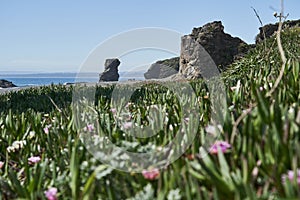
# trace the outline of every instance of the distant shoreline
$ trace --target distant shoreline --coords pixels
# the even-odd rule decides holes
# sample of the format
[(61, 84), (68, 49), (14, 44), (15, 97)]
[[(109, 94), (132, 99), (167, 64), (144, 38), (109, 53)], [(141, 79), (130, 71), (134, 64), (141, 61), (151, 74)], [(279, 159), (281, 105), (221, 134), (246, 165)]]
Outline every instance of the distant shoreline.
[[(89, 87), (92, 86), (100, 86), (119, 85), (132, 85), (140, 83), (146, 84), (149, 83), (156, 83), (168, 81), (172, 81), (171, 80), (170, 78), (167, 78), (163, 79), (157, 79), (139, 80), (130, 80), (124, 81), (106, 82), (86, 82), (74, 83), (56, 84), (53, 85), (61, 85), (66, 87), (76, 85), (85, 85)], [(48, 87), (52, 85), (35, 85), (33, 86), (14, 87), (8, 88), (0, 88), (0, 95), (3, 94), (11, 92), (16, 92), (22, 90), (24, 90), (33, 88)]]
[[(7, 73), (5, 74), (0, 74), (0, 79), (3, 79), (13, 83), (15, 85), (19, 87), (36, 86), (45, 86), (53, 84), (78, 83), (79, 82), (98, 82), (99, 78), (98, 74), (92, 73), (35, 73), (37, 74), (32, 73), (24, 74), (19, 73), (17, 74)], [(143, 73), (137, 72), (129, 72), (127, 73), (123, 72), (119, 72), (120, 76), (119, 81), (121, 82), (125, 82), (129, 80), (143, 80), (145, 79), (143, 75)]]

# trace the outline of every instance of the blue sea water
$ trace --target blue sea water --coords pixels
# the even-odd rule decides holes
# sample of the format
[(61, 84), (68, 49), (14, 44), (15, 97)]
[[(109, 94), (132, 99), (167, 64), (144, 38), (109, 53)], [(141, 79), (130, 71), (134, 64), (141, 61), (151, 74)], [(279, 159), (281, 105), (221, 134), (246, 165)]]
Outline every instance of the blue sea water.
[[(88, 83), (90, 82), (94, 83), (98, 82), (99, 78), (100, 77), (93, 75), (95, 74), (86, 74), (81, 77), (77, 77), (77, 73), (47, 73), (45, 74), (0, 74), (0, 79), (4, 79), (10, 81), (19, 87), (32, 86), (38, 86), (55, 84), (59, 84), (84, 82)], [(130, 79), (139, 80), (144, 80), (144, 79), (141, 75), (129, 77), (131, 76), (122, 76), (122, 74), (118, 81), (126, 81)]]
[(12, 82), (19, 87), (30, 86), (39, 86), (43, 85), (60, 84), (70, 83), (81, 82), (97, 82), (97, 80), (92, 81), (91, 79), (81, 79), (80, 81), (78, 80), (75, 81), (75, 78), (68, 78), (70, 77), (65, 78), (61, 77), (62, 78), (49, 78), (45, 77), (39, 78), (30, 78), (8, 77), (4, 77), (2, 78)]

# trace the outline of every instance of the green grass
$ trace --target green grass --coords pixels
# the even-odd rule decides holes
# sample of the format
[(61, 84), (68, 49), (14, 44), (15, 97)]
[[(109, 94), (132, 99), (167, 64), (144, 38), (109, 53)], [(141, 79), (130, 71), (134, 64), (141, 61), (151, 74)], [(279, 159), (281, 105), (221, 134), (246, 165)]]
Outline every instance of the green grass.
[[(283, 78), (272, 96), (267, 95), (279, 74), (281, 63), (275, 39), (269, 39), (264, 47), (262, 43), (242, 59), (236, 62), (223, 74), (222, 79), (225, 83), (227, 104), (224, 113), (224, 123), (219, 129), (220, 134), (218, 140), (224, 140), (231, 144), (232, 148), (224, 154), (220, 152), (216, 155), (209, 154), (203, 158), (200, 157), (199, 147), (205, 144), (206, 126), (210, 125), (210, 97), (205, 82), (201, 80), (190, 82), (199, 101), (200, 125), (193, 143), (179, 159), (162, 169), (158, 178), (152, 181), (144, 178), (142, 174), (133, 172), (129, 173), (116, 170), (95, 159), (78, 137), (85, 127), (79, 127), (72, 102), (73, 87), (57, 86), (53, 85), (39, 89), (29, 89), (0, 96), (0, 161), (4, 162), (4, 166), (0, 169), (0, 199), (45, 199), (44, 191), (51, 187), (58, 188), (58, 199), (246, 199), (263, 199), (300, 198), (300, 189), (296, 181), (282, 183), (282, 176), (289, 170), (297, 170), (300, 166), (300, 83), (299, 79), (300, 33), (299, 28), (284, 31), (282, 36), (284, 48), (289, 61), (286, 66)], [(106, 136), (117, 145), (133, 152), (144, 152), (165, 145), (175, 136), (179, 126), (185, 124), (180, 118), (189, 111), (183, 110), (173, 92), (157, 84), (147, 84), (136, 90), (131, 98), (132, 103), (129, 108), (136, 123), (146, 125), (150, 123), (148, 117), (150, 105), (161, 104), (158, 110), (161, 115), (168, 113), (169, 120), (162, 125), (163, 129), (154, 137), (139, 140), (125, 134), (121, 126), (115, 122), (110, 105), (110, 100), (115, 86), (93, 88), (96, 92), (96, 102), (92, 102), (92, 110), (96, 111), (97, 122), (95, 128), (95, 135), (102, 137)], [(13, 146), (14, 141), (26, 141), (25, 146), (8, 153), (7, 148)], [(41, 161), (33, 165), (28, 162), (30, 156), (41, 156)], [(193, 124), (189, 122), (185, 126), (184, 132), (190, 132), (193, 128)], [(50, 131), (47, 135), (44, 130), (47, 126)], [(90, 110), (80, 112), (85, 116)], [(122, 110), (120, 105), (116, 110)]]

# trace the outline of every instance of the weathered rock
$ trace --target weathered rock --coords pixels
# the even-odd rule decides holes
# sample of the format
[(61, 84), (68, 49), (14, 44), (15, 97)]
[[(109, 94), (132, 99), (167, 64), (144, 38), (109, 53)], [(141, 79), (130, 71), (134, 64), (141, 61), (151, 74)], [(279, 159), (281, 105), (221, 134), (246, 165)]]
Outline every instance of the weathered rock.
[(160, 79), (168, 77), (174, 74), (178, 73), (179, 69), (179, 57), (174, 57), (174, 58), (158, 61), (150, 66), (149, 70), (144, 74), (144, 77), (147, 79)]
[(7, 88), (18, 87), (11, 82), (3, 79), (2, 79), (0, 81), (0, 88)]
[(189, 79), (201, 78), (204, 73), (206, 77), (214, 76), (218, 74), (218, 70), (215, 66), (222, 70), (225, 70), (227, 66), (233, 62), (235, 58), (240, 56), (244, 54), (248, 51), (249, 47), (245, 42), (240, 39), (236, 37), (232, 37), (231, 35), (224, 33), (224, 27), (220, 21), (214, 21), (216, 22), (209, 23), (199, 28), (194, 28), (191, 34), (182, 37), (181, 45), (180, 66), (179, 70), (180, 74)]
[(105, 67), (104, 72), (99, 75), (100, 77), (99, 82), (105, 82), (114, 81), (118, 81), (119, 78), (118, 67), (120, 64), (120, 63), (119, 59), (115, 58), (113, 59), (106, 59), (105, 63)]
[[(278, 29), (278, 23), (274, 24), (268, 24), (264, 26), (259, 28), (260, 32), (256, 37), (256, 44), (260, 43), (261, 42), (265, 39), (267, 39), (274, 35), (275, 33)], [(300, 19), (298, 20), (287, 21), (283, 23), (283, 29), (294, 27), (300, 27)], [(265, 35), (264, 37), (264, 33), (265, 31)]]

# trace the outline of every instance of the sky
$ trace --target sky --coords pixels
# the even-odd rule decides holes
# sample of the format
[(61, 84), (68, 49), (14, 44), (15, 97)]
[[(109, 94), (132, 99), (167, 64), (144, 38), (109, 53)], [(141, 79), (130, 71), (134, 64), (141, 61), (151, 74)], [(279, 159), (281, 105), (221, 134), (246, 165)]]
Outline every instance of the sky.
[[(264, 24), (277, 22), (272, 13), (280, 11), (280, 0), (211, 0), (207, 1), (201, 0), (116, 0), (105, 1), (95, 0), (46, 0), (42, 1), (34, 0), (0, 0), (0, 71), (37, 72), (79, 72), (90, 54), (102, 43), (127, 31), (149, 27), (171, 30), (182, 35), (191, 33), (193, 27), (199, 27), (209, 22), (216, 21), (222, 21), (226, 32), (239, 37), (248, 43), (253, 43), (260, 24), (251, 7), (257, 10)], [(148, 49), (144, 51), (132, 53), (125, 56), (122, 70), (127, 70), (128, 66), (147, 64), (157, 60), (176, 56), (175, 52), (165, 52)], [(285, 0), (285, 13), (289, 13), (288, 19), (300, 19), (300, 0)], [(114, 44), (114, 49), (118, 48), (118, 44)], [(180, 49), (180, 41), (178, 43)]]

